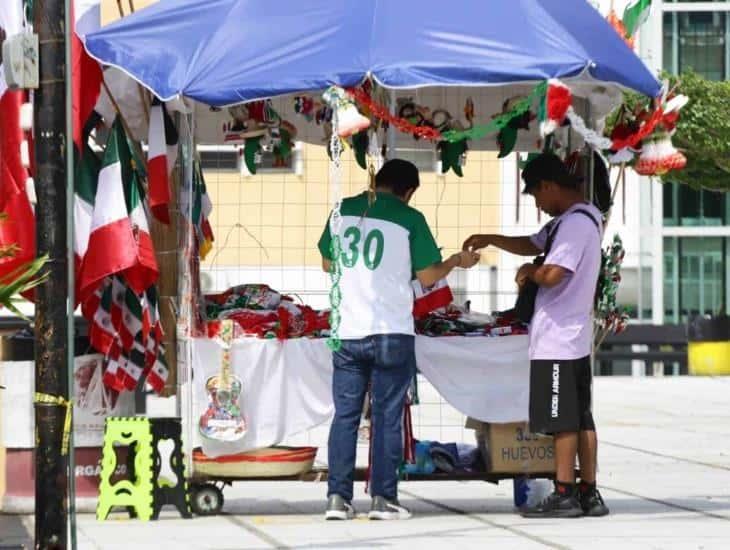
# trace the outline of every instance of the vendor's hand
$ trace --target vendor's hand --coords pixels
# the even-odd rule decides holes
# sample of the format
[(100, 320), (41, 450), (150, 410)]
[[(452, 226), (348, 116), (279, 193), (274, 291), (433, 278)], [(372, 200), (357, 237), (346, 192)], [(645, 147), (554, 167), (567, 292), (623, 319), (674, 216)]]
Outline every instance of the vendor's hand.
[(527, 281), (532, 279), (537, 268), (537, 266), (531, 263), (526, 263), (521, 266), (518, 271), (515, 280), (520, 289)]
[(480, 260), (480, 255), (477, 253), (469, 251), (462, 251), (454, 255), (458, 262), (458, 267), (466, 269), (470, 268), (476, 265)]
[(466, 239), (462, 246), (462, 250), (467, 251), (472, 251), (479, 250), (485, 248), (491, 244), (490, 235), (480, 234), (475, 234)]

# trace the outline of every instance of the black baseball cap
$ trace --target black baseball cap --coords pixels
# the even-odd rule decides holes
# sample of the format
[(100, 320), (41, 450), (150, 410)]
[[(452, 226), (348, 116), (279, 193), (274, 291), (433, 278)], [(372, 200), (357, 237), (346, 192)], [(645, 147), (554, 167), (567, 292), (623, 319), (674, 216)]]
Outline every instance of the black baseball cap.
[(552, 181), (562, 187), (577, 189), (579, 188), (579, 180), (571, 174), (568, 168), (562, 160), (556, 155), (552, 153), (541, 153), (528, 161), (522, 172), (522, 178), (525, 183), (523, 193), (528, 194), (539, 184), (541, 180)]

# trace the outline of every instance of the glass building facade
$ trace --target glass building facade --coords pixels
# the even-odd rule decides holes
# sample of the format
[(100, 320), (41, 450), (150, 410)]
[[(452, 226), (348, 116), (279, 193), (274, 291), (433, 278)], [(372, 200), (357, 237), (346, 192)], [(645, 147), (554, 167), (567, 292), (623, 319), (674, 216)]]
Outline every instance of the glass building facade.
[[(727, 301), (730, 290), (730, 239), (723, 230), (730, 224), (730, 202), (726, 194), (703, 190), (695, 190), (683, 185), (666, 184), (663, 191), (663, 213), (664, 323), (684, 322), (691, 314), (710, 314), (727, 310)], [(665, 70), (674, 74), (692, 70), (711, 80), (730, 80), (730, 2), (716, 2), (718, 9), (713, 11), (692, 11), (693, 0), (664, 1), (662, 17), (662, 65)], [(672, 11), (672, 4), (685, 4), (680, 11)]]

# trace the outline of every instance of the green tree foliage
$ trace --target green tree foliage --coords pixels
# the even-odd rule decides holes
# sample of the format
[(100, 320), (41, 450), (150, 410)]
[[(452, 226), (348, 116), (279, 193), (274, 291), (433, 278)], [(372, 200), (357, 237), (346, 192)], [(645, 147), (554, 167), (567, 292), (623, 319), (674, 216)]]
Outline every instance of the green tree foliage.
[(730, 190), (730, 81), (710, 81), (694, 73), (689, 72), (670, 79), (671, 86), (678, 84), (677, 91), (689, 97), (689, 102), (681, 111), (680, 120), (673, 138), (673, 144), (686, 155), (688, 162), (684, 170), (668, 174), (667, 180), (689, 185), (694, 188), (706, 188), (725, 191)]

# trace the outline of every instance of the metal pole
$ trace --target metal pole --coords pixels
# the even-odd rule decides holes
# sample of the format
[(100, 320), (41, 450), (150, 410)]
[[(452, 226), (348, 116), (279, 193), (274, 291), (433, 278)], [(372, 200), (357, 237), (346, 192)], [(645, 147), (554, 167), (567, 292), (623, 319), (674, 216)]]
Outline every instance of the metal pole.
[[(71, 72), (72, 62), (72, 53), (71, 48), (73, 27), (71, 8), (71, 0), (65, 0), (64, 8), (65, 12), (65, 57), (67, 78), (65, 83), (66, 101), (66, 219), (67, 275), (68, 284), (67, 299), (67, 369), (68, 401), (74, 403), (75, 377), (75, 281), (74, 232), (74, 203), (75, 183), (72, 105), (73, 97)], [(72, 420), (69, 436), (68, 471), (68, 492), (69, 542), (71, 550), (77, 550), (76, 516), (75, 457), (73, 410), (71, 409)]]
[(34, 125), (36, 172), (35, 182), (37, 199), (36, 214), (37, 254), (49, 254), (49, 261), (44, 269), (50, 277), (36, 289), (35, 357), (36, 361), (35, 388), (36, 393), (35, 414), (36, 438), (35, 467), (35, 548), (40, 549), (67, 549), (67, 508), (68, 470), (67, 455), (62, 450), (68, 398), (67, 311), (68, 286), (66, 236), (66, 139), (65, 0), (36, 0), (34, 4), (34, 28), (40, 37), (39, 66), (40, 85), (34, 96)]

